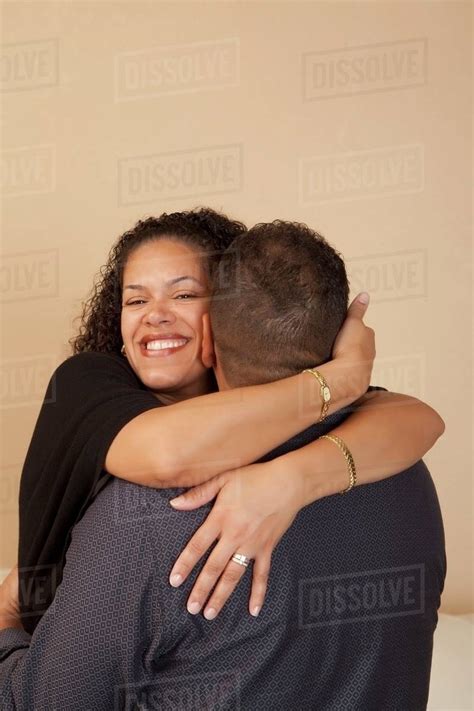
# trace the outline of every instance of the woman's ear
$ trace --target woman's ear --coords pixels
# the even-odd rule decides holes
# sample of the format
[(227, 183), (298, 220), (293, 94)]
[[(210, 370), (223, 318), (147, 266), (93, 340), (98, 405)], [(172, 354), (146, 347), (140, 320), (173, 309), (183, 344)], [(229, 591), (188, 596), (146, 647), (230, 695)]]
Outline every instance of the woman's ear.
[(208, 368), (215, 366), (215, 355), (212, 331), (209, 313), (204, 313), (202, 317), (202, 361), (204, 366)]

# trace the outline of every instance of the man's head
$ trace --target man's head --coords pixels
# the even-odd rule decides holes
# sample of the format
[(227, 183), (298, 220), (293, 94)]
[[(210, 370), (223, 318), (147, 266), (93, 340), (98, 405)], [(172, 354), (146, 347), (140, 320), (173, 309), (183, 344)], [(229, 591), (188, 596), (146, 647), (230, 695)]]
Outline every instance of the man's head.
[(217, 377), (227, 388), (268, 382), (293, 375), (305, 368), (320, 365), (330, 359), (333, 343), (347, 313), (349, 288), (344, 263), (338, 252), (331, 247), (323, 237), (303, 224), (279, 221), (266, 224), (259, 224), (236, 238), (225, 254), (225, 284), (217, 284), (211, 305), (210, 314), (215, 347)]

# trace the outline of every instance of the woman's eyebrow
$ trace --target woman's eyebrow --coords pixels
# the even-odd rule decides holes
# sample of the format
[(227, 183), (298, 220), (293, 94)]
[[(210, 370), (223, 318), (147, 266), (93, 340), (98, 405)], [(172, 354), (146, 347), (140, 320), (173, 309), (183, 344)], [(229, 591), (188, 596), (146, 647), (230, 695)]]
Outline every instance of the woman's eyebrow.
[[(190, 280), (195, 282), (202, 287), (203, 285), (199, 280), (192, 276), (188, 275), (182, 275), (184, 276), (177, 277), (170, 280), (165, 285), (170, 286), (185, 280)], [(137, 290), (146, 290), (145, 286), (137, 284), (131, 284), (124, 287), (124, 290), (128, 289)]]
[(167, 286), (170, 286), (185, 280), (190, 280), (202, 286), (201, 282), (196, 278), (192, 276), (186, 275), (169, 280), (170, 281), (166, 282)]

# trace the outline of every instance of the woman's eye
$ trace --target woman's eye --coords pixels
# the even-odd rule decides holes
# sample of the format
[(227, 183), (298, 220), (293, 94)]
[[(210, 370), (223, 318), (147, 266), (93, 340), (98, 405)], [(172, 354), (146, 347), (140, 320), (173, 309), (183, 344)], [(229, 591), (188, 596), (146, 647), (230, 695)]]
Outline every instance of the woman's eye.
[[(174, 299), (184, 300), (195, 299), (193, 298), (198, 298), (198, 295), (194, 293), (183, 293), (175, 296)], [(147, 303), (145, 299), (141, 299), (137, 298), (132, 301), (129, 302), (125, 305), (130, 306), (138, 305), (142, 304)]]

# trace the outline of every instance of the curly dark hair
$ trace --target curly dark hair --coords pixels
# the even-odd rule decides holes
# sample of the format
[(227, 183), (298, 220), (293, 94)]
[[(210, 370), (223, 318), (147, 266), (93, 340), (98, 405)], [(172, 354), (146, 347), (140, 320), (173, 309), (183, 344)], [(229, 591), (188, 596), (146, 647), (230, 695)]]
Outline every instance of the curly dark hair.
[(96, 275), (90, 296), (82, 305), (81, 321), (78, 333), (68, 341), (74, 354), (86, 351), (113, 353), (120, 353), (122, 342), (120, 325), (122, 296), (122, 282), (124, 267), (131, 252), (146, 242), (165, 237), (172, 237), (195, 247), (206, 256), (209, 273), (211, 278), (222, 254), (237, 236), (245, 231), (245, 225), (209, 208), (197, 208), (189, 211), (171, 213), (138, 221), (134, 227), (121, 235), (110, 251), (107, 262)]

